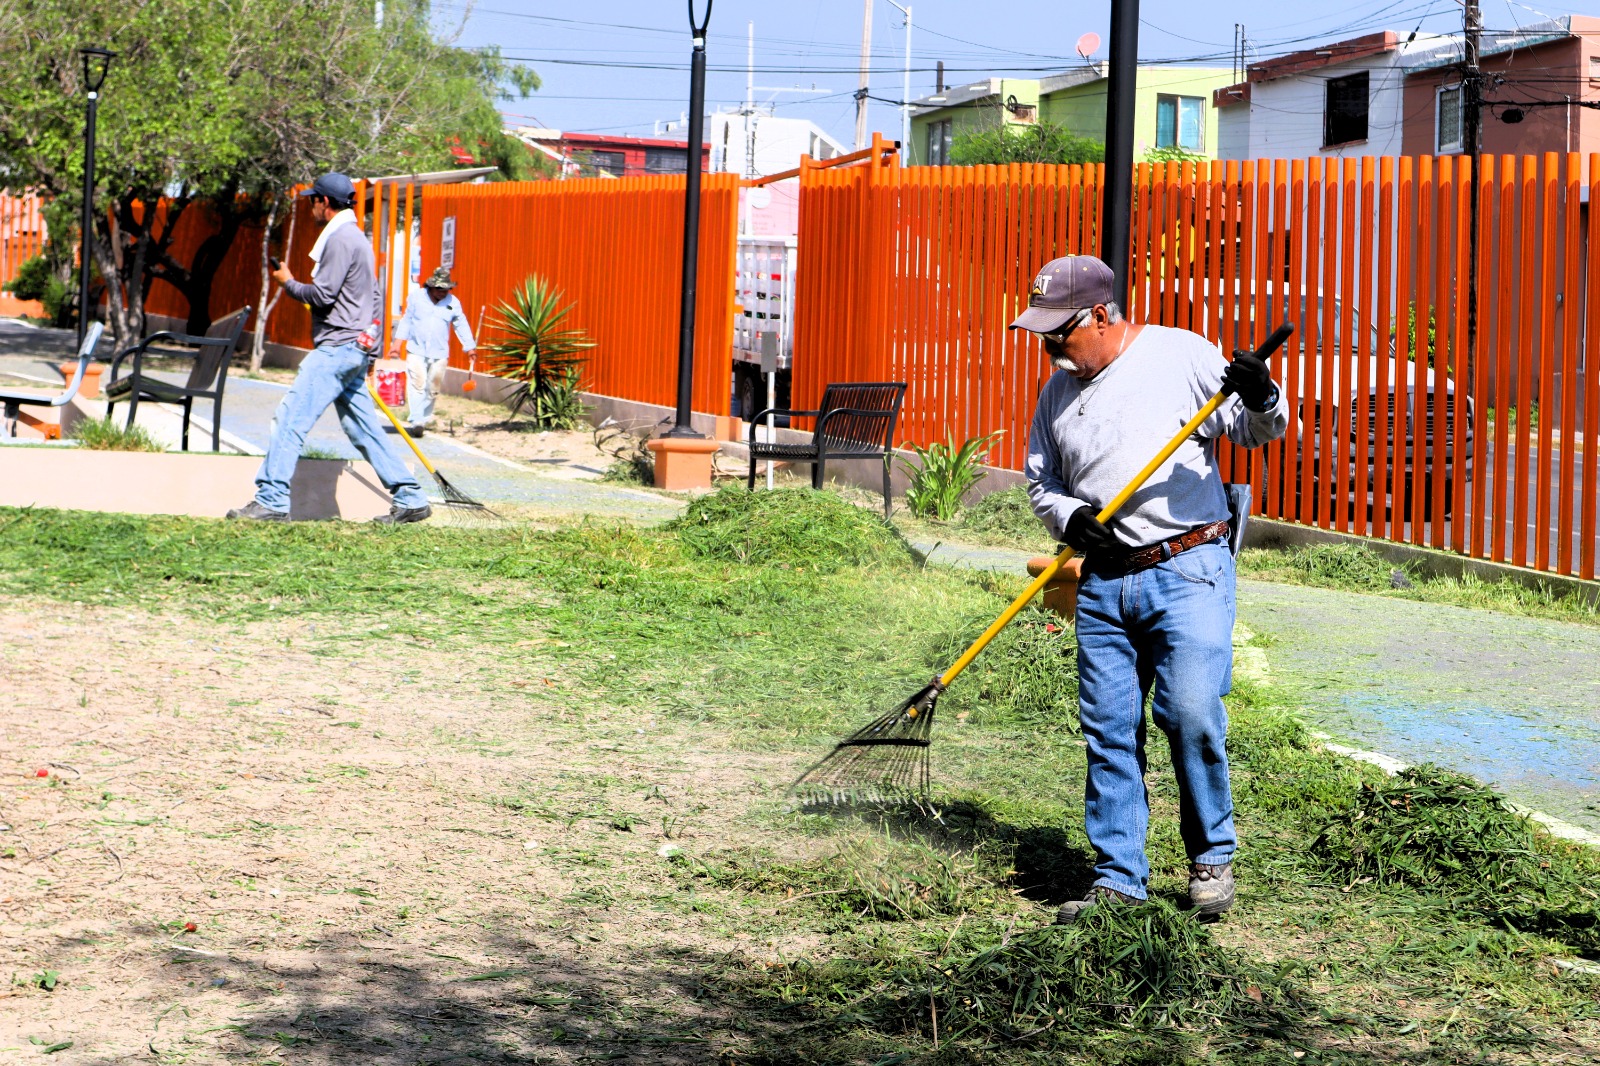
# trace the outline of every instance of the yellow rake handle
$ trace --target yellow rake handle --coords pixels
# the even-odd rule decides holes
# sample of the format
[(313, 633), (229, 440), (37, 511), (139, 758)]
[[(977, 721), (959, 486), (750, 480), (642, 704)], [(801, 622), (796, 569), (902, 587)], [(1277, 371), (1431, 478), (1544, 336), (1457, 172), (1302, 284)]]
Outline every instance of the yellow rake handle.
[(436, 469), (422, 452), (415, 442), (406, 431), (402, 423), (393, 412), (383, 401), (369, 378), (367, 382), (367, 390), (381, 412), (387, 417), (430, 475), (437, 475)]
[[(1049, 582), (1054, 579), (1061, 569), (1077, 553), (1068, 546), (1027, 587), (939, 678), (940, 685), (948, 686)], [(1230, 394), (1219, 390), (1177, 433), (1158, 453), (1096, 516), (1098, 521), (1106, 523), (1127, 501), (1218, 408)], [(1286, 324), (1279, 327), (1255, 353), (1258, 357), (1267, 358), (1292, 334), (1292, 327)]]

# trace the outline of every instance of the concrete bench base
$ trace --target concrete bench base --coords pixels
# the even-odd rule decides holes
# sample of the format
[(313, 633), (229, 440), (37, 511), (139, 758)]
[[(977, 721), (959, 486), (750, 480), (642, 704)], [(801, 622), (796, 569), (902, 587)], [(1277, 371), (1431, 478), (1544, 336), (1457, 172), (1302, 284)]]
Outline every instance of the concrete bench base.
[[(152, 453), (99, 451), (70, 447), (0, 446), (0, 506), (30, 507), (144, 514), (164, 514), (219, 518), (253, 498), (260, 458), (202, 453)], [(366, 520), (388, 512), (390, 499), (369, 467), (339, 460), (301, 459), (291, 485), (293, 520)]]

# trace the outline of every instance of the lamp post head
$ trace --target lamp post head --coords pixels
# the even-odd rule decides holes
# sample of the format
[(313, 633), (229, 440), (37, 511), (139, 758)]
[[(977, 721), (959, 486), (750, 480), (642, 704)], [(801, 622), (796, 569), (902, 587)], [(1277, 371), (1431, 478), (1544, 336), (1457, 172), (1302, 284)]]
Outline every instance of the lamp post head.
[(106, 77), (112, 60), (117, 57), (117, 53), (98, 47), (82, 47), (79, 51), (83, 64), (84, 78), (87, 91), (92, 95), (97, 94)]
[(695, 0), (688, 0), (688, 14), (691, 33), (696, 48), (703, 48), (712, 8), (713, 0), (705, 0), (705, 7), (704, 14), (697, 19), (695, 8)]

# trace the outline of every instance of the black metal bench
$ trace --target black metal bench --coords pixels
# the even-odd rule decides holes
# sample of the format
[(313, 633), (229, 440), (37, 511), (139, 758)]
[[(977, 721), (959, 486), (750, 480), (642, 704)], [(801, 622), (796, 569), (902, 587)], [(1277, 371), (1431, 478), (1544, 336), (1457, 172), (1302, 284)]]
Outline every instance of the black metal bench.
[[(181, 448), (187, 452), (189, 445), (189, 427), (193, 401), (197, 398), (211, 399), (213, 407), (213, 452), (220, 451), (220, 430), (223, 396), (229, 364), (252, 308), (246, 307), (218, 318), (204, 337), (163, 331), (150, 335), (119, 353), (111, 364), (110, 381), (104, 388), (108, 420), (117, 402), (127, 401), (129, 405), (127, 425), (132, 427), (140, 400), (183, 405)], [(191, 358), (195, 361), (186, 384), (179, 385), (157, 379), (145, 373), (142, 363), (146, 355)], [(121, 363), (132, 355), (132, 371), (125, 379), (116, 377)], [(183, 348), (157, 346), (163, 344), (188, 346)]]
[[(877, 458), (883, 462), (884, 517), (889, 518), (891, 496), (889, 459), (892, 451), (894, 430), (907, 387), (905, 383), (848, 383), (827, 385), (818, 410), (766, 409), (750, 420), (748, 488), (754, 488), (758, 460), (811, 463), (813, 488), (820, 489), (824, 485), (826, 464), (833, 459)], [(756, 427), (768, 414), (817, 418), (812, 441), (803, 445), (756, 441)]]

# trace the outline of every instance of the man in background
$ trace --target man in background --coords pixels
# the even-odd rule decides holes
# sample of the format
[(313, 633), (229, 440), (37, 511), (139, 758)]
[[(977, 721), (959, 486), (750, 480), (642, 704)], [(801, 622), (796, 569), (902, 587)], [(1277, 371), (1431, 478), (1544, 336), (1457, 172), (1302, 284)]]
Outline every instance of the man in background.
[(388, 355), (391, 359), (399, 357), (401, 341), (407, 342), (407, 381), (408, 433), (419, 437), (433, 421), (435, 400), (449, 354), (449, 336), (452, 328), (466, 353), (474, 351), (476, 344), (462, 307), (451, 291), (455, 286), (448, 268), (440, 267), (433, 271), (424, 284), (425, 300), (417, 293), (410, 294), (405, 312), (393, 333)]

